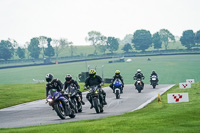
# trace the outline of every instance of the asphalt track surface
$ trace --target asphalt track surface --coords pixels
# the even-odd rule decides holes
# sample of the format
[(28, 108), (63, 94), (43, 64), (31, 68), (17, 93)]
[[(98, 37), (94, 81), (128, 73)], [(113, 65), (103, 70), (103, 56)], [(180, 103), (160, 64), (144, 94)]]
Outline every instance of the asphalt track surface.
[(135, 85), (125, 85), (123, 94), (121, 94), (120, 99), (116, 99), (115, 95), (113, 94), (111, 89), (107, 87), (103, 88), (106, 92), (107, 93), (106, 100), (108, 104), (104, 107), (104, 112), (98, 114), (96, 113), (94, 108), (90, 110), (90, 103), (85, 99), (87, 92), (83, 92), (83, 96), (85, 103), (83, 107), (83, 112), (79, 113), (77, 113), (75, 118), (72, 118), (66, 117), (66, 119), (62, 120), (58, 117), (55, 111), (47, 104), (45, 104), (45, 99), (23, 104), (18, 105), (3, 109), (0, 110), (0, 128), (7, 128), (22, 127), (42, 125), (61, 123), (84, 120), (95, 119), (111, 116), (115, 115), (119, 115), (136, 110), (140, 109), (144, 107), (158, 97), (158, 93), (162, 94), (172, 87), (173, 85), (169, 84), (159, 85), (154, 89), (149, 85), (145, 85), (144, 91), (143, 89), (141, 93), (138, 93), (134, 86)]

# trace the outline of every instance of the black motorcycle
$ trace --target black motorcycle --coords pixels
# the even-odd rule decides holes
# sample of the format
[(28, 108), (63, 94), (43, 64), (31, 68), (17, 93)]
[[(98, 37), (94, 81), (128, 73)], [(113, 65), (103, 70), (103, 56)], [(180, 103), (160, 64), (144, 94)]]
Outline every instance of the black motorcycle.
[(74, 118), (75, 116), (75, 112), (74, 110), (69, 103), (68, 99), (64, 98), (66, 97), (64, 96), (59, 92), (56, 91), (56, 89), (50, 89), (48, 93), (48, 97), (46, 99), (47, 103), (49, 103), (49, 105), (53, 107), (53, 108), (56, 112), (58, 116), (62, 119), (65, 119), (67, 115), (68, 116), (71, 118)]
[(154, 90), (157, 84), (157, 80), (158, 82), (157, 77), (156, 75), (153, 75), (149, 78), (151, 78), (150, 82), (151, 80), (151, 85), (153, 86)]
[(71, 85), (67, 87), (66, 92), (65, 96), (66, 94), (67, 96), (67, 97), (71, 99), (72, 104), (74, 105), (75, 111), (76, 113), (81, 112), (82, 112), (82, 106), (81, 99), (78, 93), (77, 92), (76, 87), (75, 89), (75, 85), (74, 87), (72, 83)]
[(95, 109), (96, 113), (102, 113), (103, 111), (103, 96), (100, 91), (101, 88), (99, 86), (95, 85), (90, 87), (89, 86), (89, 91), (90, 97), (92, 100), (92, 104)]
[(135, 84), (135, 86), (138, 91), (138, 93), (141, 93), (142, 89), (143, 91), (144, 86), (142, 81), (141, 78), (137, 78)]

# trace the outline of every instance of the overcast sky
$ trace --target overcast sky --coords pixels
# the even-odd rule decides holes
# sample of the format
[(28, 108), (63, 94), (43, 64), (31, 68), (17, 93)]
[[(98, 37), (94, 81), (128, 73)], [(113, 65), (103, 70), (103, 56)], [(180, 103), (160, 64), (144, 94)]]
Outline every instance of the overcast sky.
[(174, 36), (181, 36), (184, 30), (192, 29), (195, 32), (200, 29), (200, 0), (0, 0), (0, 40), (11, 38), (15, 40), (22, 45), (33, 37), (45, 36), (57, 39), (66, 38), (74, 43), (74, 45), (86, 45), (90, 44), (84, 40), (88, 32), (93, 30), (98, 31), (103, 35), (107, 36), (111, 36), (122, 39), (124, 38), (126, 34), (133, 34), (136, 30), (143, 29), (149, 30), (153, 34), (163, 28), (168, 29)]

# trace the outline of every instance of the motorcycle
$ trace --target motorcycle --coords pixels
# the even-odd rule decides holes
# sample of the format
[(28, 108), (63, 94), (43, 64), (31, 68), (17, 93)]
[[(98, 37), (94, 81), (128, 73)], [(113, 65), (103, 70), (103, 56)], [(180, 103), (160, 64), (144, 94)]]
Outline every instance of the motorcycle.
[(94, 85), (94, 86), (89, 87), (90, 98), (92, 99), (92, 104), (95, 109), (96, 113), (102, 113), (103, 111), (103, 96), (100, 91), (100, 87), (98, 85)]
[(75, 108), (75, 112), (78, 113), (78, 112), (82, 112), (82, 106), (81, 99), (78, 93), (77, 92), (76, 88), (72, 85), (74, 84), (70, 85), (71, 86), (67, 87), (66, 92), (67, 97), (71, 99), (71, 101), (73, 104)]
[(138, 94), (139, 92), (140, 94), (143, 89), (144, 88), (141, 78), (137, 78), (136, 81), (135, 85), (137, 90), (138, 90)]
[(153, 87), (154, 89), (156, 87), (157, 83), (157, 76), (155, 75), (153, 75), (149, 78), (151, 78), (151, 84)]
[(56, 91), (56, 89), (50, 89), (48, 93), (48, 95), (46, 99), (47, 102), (45, 103), (49, 103), (49, 105), (53, 107), (53, 110), (55, 110), (57, 114), (61, 119), (65, 119), (67, 115), (68, 116), (71, 118), (74, 118), (75, 117), (75, 113), (73, 108), (71, 106), (68, 99), (65, 98), (61, 93)]
[(116, 99), (119, 99), (120, 97), (120, 93), (122, 92), (121, 88), (122, 90), (122, 83), (120, 79), (116, 79), (113, 83), (113, 87), (116, 97)]

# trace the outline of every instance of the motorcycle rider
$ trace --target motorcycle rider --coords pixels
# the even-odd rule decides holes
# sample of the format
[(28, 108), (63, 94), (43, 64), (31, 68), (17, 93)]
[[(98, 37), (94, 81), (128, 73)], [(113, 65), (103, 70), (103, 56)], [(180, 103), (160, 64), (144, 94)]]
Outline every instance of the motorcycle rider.
[(150, 81), (152, 86), (152, 76), (155, 75), (156, 77), (156, 81), (158, 86), (158, 80), (159, 82), (157, 73), (153, 70), (150, 76)]
[[(86, 90), (88, 86), (89, 86), (89, 87), (94, 85), (98, 85), (100, 89), (100, 93), (104, 94), (103, 95), (103, 104), (106, 105), (107, 105), (105, 97), (106, 97), (106, 93), (105, 92), (101, 87), (102, 82), (102, 78), (100, 76), (96, 75), (96, 71), (93, 69), (92, 68), (89, 72), (89, 77), (87, 77), (86, 81), (85, 79), (85, 84), (84, 89)], [(90, 96), (90, 94), (89, 92), (86, 96), (87, 100), (89, 101), (91, 105), (90, 109), (94, 108), (93, 107), (92, 100)]]
[(114, 94), (113, 83), (115, 80), (116, 78), (117, 80), (117, 78), (121, 80), (122, 84), (121, 93), (123, 93), (124, 84), (123, 79), (124, 78), (120, 75), (120, 71), (118, 70), (116, 70), (115, 73), (114, 77), (113, 75), (112, 84), (111, 82), (110, 87), (113, 91)]
[[(143, 79), (145, 78), (143, 74), (142, 74), (140, 69), (138, 69), (137, 72), (133, 78), (135, 80), (140, 79), (143, 87), (144, 87), (144, 84), (142, 80)], [(136, 83), (135, 81), (135, 85), (136, 87)]]
[(46, 82), (47, 80), (46, 89), (46, 98), (48, 95), (48, 93), (50, 89), (55, 89), (59, 92), (62, 90), (63, 86), (62, 82), (58, 79), (52, 79), (54, 78), (52, 74), (50, 74), (50, 73), (46, 75)]
[[(77, 82), (77, 80), (76, 82), (73, 78), (72, 80), (72, 76), (69, 74), (68, 73), (65, 77), (66, 82), (65, 80), (63, 88), (65, 91), (69, 85), (70, 87), (71, 83), (75, 88), (76, 89), (79, 96), (80, 96), (82, 105), (84, 105), (85, 104), (82, 99), (82, 92), (80, 91), (80, 87)], [(78, 98), (77, 96), (77, 100), (78, 102)]]

